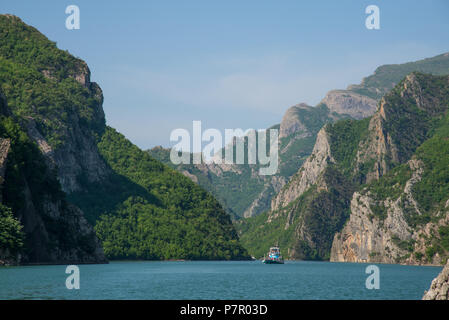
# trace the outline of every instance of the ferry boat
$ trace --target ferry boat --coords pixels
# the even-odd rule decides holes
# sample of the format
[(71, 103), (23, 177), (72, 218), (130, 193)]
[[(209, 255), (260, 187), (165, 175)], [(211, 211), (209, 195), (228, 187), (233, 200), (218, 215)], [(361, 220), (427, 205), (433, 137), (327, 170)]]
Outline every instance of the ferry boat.
[(267, 258), (263, 258), (265, 259), (262, 261), (264, 264), (284, 264), (284, 261), (281, 255), (279, 247), (275, 246), (276, 247), (271, 247)]

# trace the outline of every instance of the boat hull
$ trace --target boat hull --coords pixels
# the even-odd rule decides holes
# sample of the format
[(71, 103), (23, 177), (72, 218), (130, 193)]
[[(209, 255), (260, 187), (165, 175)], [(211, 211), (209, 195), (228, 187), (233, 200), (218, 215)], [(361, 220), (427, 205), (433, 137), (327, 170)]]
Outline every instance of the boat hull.
[(264, 259), (262, 262), (265, 264), (284, 264), (284, 261), (282, 260), (276, 260), (268, 259)]

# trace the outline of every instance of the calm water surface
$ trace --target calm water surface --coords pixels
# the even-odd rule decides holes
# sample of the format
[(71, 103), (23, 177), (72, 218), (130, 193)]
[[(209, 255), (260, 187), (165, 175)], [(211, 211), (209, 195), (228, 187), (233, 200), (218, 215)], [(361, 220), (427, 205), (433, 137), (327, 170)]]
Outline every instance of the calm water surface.
[(260, 261), (242, 262), (113, 262), (107, 265), (80, 265), (80, 290), (68, 290), (65, 286), (66, 277), (65, 270), (66, 266), (36, 266), (0, 267), (0, 299), (420, 299), (425, 290), (429, 288), (432, 279), (441, 271), (442, 267), (430, 267), (387, 265), (379, 264), (380, 272), (380, 290), (369, 290), (365, 288), (365, 281), (368, 276), (365, 272), (366, 264), (290, 261), (282, 265), (264, 265)]

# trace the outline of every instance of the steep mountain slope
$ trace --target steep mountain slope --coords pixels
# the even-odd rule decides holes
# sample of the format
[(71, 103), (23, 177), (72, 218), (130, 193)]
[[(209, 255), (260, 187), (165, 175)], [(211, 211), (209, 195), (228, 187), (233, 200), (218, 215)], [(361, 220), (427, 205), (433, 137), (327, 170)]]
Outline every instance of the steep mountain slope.
[(360, 119), (373, 115), (377, 109), (377, 105), (381, 97), (389, 91), (408, 74), (414, 71), (419, 71), (439, 75), (449, 75), (449, 52), (435, 57), (414, 62), (396, 65), (387, 65), (377, 68), (374, 74), (364, 79), (360, 85), (349, 86), (347, 90), (331, 90), (316, 107), (312, 107), (302, 103), (289, 108), (284, 115), (280, 124), (272, 127), (280, 130), (279, 161), (279, 171), (275, 176), (265, 177), (257, 175), (258, 166), (244, 166), (190, 165), (173, 166), (169, 160), (169, 150), (164, 150), (160, 148), (149, 150), (150, 154), (181, 172), (212, 193), (228, 211), (237, 218), (254, 216), (270, 209), (271, 201), (286, 183), (298, 170), (312, 152), (318, 132), (326, 123), (333, 122), (343, 118)]
[(102, 249), (93, 229), (86, 221), (82, 212), (76, 207), (68, 203), (54, 172), (46, 164), (44, 157), (8, 109), (4, 97), (1, 97), (2, 113), (0, 117), (0, 184), (1, 188), (0, 221), (0, 264), (45, 262), (46, 263), (97, 263), (106, 262)]
[[(62, 239), (69, 241), (71, 233), (76, 233), (77, 229), (69, 230), (63, 226), (64, 220), (84, 219), (81, 211), (72, 205), (62, 206), (62, 200), (67, 192), (69, 201), (81, 208), (103, 243), (106, 255), (111, 258), (174, 259), (178, 258), (207, 259), (239, 259), (248, 257), (246, 251), (241, 247), (229, 217), (214, 198), (187, 178), (150, 157), (133, 145), (121, 135), (105, 125), (105, 117), (102, 107), (103, 97), (100, 87), (89, 80), (90, 72), (85, 62), (59, 49), (43, 35), (14, 16), (0, 14), (0, 82), (11, 110), (25, 136), (29, 137), (29, 147), (35, 149), (33, 159), (35, 168), (47, 167), (53, 182), (36, 186), (38, 200), (47, 193), (59, 197), (54, 205), (47, 204), (50, 216), (62, 216), (60, 224), (45, 220), (37, 225), (50, 229)], [(45, 237), (27, 228), (26, 218), (32, 211), (30, 207), (24, 208), (22, 215), (19, 196), (28, 196), (17, 189), (17, 199), (9, 194), (5, 201), (10, 204), (14, 217), (23, 224), (25, 235), (38, 240), (27, 243), (20, 253), (38, 248), (38, 242)], [(6, 170), (6, 185), (18, 189), (22, 181), (7, 179), (13, 176)], [(85, 227), (92, 230), (89, 224), (84, 220), (78, 224), (80, 237)], [(42, 255), (33, 259), (38, 263), (46, 260)], [(56, 245), (48, 253), (52, 255), (59, 250)], [(93, 246), (94, 242), (85, 238), (86, 245)], [(24, 167), (18, 174), (30, 174)], [(31, 174), (29, 185), (36, 182)], [(37, 170), (42, 176), (47, 171)]]
[[(421, 74), (408, 76), (400, 93), (401, 100), (392, 99), (383, 103), (379, 113), (382, 117), (385, 130), (391, 138), (390, 152), (386, 153), (386, 160), (391, 159), (393, 163), (402, 163), (376, 181), (369, 184), (359, 192), (354, 194), (351, 204), (351, 218), (341, 233), (336, 235), (332, 250), (331, 261), (364, 261), (397, 262), (413, 264), (435, 264), (444, 263), (448, 256), (449, 246), (449, 143), (449, 117), (448, 113), (449, 99), (449, 81), (447, 77), (434, 78), (430, 81), (423, 81)], [(385, 160), (386, 169), (390, 166)]]
[(136, 259), (248, 259), (247, 251), (239, 245), (238, 237), (229, 217), (213, 197), (187, 178), (150, 157), (147, 153), (142, 151), (113, 129), (108, 127), (98, 144), (99, 152), (114, 173), (104, 181), (87, 185), (87, 190), (71, 194), (70, 198), (84, 210), (89, 220), (96, 221), (95, 228), (99, 237), (102, 240), (106, 256), (117, 259), (129, 258)]
[[(152, 156), (183, 173), (201, 186), (210, 191), (235, 218), (254, 216), (269, 209), (272, 197), (278, 193), (292, 174), (296, 172), (311, 152), (319, 129), (325, 124), (346, 117), (334, 113), (330, 114), (326, 106), (322, 105), (315, 107), (311, 107), (304, 104), (300, 104), (290, 108), (285, 115), (281, 124), (267, 129), (279, 129), (279, 157), (278, 172), (271, 176), (265, 176), (259, 175), (259, 165), (239, 164), (209, 164), (205, 163), (197, 165), (173, 165), (169, 159), (170, 150), (157, 147), (148, 151)], [(245, 146), (245, 155), (247, 150)]]
[(96, 140), (104, 131), (105, 120), (102, 104), (103, 100), (102, 91), (96, 83), (90, 81), (90, 72), (85, 62), (72, 56), (68, 53), (59, 49), (36, 29), (23, 23), (19, 18), (9, 15), (0, 15), (0, 57), (2, 76), (1, 83), (10, 107), (16, 116), (20, 116), (28, 133), (39, 145), (43, 152), (58, 171), (58, 177), (64, 191), (69, 192), (79, 190), (83, 179), (90, 182), (99, 181), (108, 174), (104, 163), (96, 151)]
[(381, 100), (378, 112), (372, 117), (361, 120), (344, 120), (328, 125), (320, 131), (312, 154), (300, 169), (272, 202), (272, 210), (263, 218), (241, 222), (237, 225), (243, 242), (252, 254), (261, 255), (263, 246), (274, 240), (280, 241), (287, 250), (286, 254), (292, 258), (313, 259), (330, 259), (334, 261), (362, 261), (418, 263), (441, 263), (447, 257), (449, 249), (446, 245), (447, 207), (449, 182), (446, 169), (449, 162), (449, 153), (446, 145), (448, 124), (449, 92), (449, 78), (414, 73), (408, 76)]

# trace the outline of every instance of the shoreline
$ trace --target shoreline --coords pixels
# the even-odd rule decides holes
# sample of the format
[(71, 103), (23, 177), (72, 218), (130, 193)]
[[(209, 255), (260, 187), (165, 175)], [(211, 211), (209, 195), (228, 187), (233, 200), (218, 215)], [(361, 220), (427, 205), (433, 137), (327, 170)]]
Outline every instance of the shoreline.
[[(74, 261), (65, 263), (66, 262), (52, 262), (32, 263), (10, 264), (6, 264), (0, 265), (0, 269), (3, 267), (10, 267), (33, 266), (47, 266), (70, 265), (102, 265), (121, 262), (122, 263), (149, 262), (259, 262), (263, 261), (258, 259), (252, 260), (243, 260), (239, 259), (235, 260), (209, 260), (205, 259), (199, 260), (179, 259), (157, 260), (135, 260), (119, 259), (117, 260), (110, 260), (106, 262), (78, 262)], [(347, 264), (372, 265), (386, 265), (403, 266), (426, 267), (439, 267), (443, 268), (445, 265), (427, 264), (402, 264), (398, 263), (396, 264), (392, 263), (356, 262), (345, 262), (327, 261), (305, 260), (289, 259), (285, 262), (313, 262), (324, 263)]]

